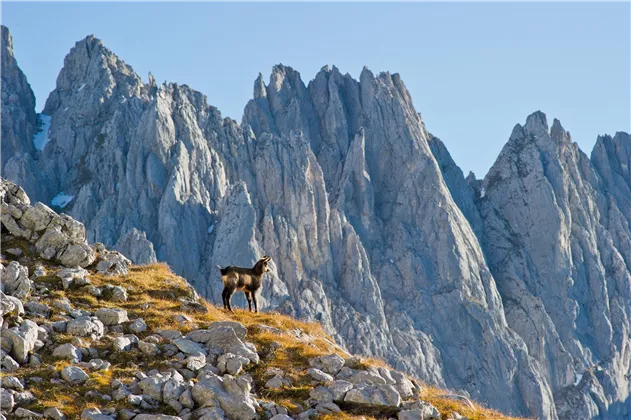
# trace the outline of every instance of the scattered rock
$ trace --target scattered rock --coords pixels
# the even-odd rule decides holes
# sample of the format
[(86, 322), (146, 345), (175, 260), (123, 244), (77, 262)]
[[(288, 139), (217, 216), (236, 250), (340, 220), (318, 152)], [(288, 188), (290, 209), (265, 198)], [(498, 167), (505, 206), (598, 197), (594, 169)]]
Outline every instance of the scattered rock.
[(138, 347), (142, 353), (148, 356), (154, 356), (160, 353), (160, 351), (157, 345), (156, 344), (150, 343), (144, 341), (140, 341), (139, 340)]
[(382, 407), (396, 408), (401, 404), (401, 400), (400, 396), (394, 387), (390, 385), (376, 384), (365, 382), (358, 385), (347, 392), (344, 398), (344, 402), (349, 403)]
[(128, 337), (118, 337), (113, 340), (112, 347), (113, 351), (118, 352), (130, 350), (132, 342), (131, 341)]
[(324, 384), (332, 383), (334, 379), (331, 375), (325, 373), (318, 369), (314, 368), (308, 368), (307, 372), (313, 379), (321, 383), (326, 383)]
[(335, 375), (341, 370), (344, 365), (345, 361), (342, 357), (336, 354), (332, 354), (330, 355), (317, 357), (310, 360), (309, 363), (311, 367), (318, 369), (326, 373), (330, 374)]
[(6, 389), (0, 389), (0, 407), (2, 407), (2, 410), (6, 412), (11, 412), (13, 409), (15, 405), (15, 401), (13, 396), (13, 392), (10, 391)]
[(228, 418), (243, 419), (251, 419), (256, 417), (256, 411), (260, 406), (250, 393), (251, 387), (251, 383), (243, 377), (235, 378), (229, 375), (222, 376), (224, 377), (212, 376), (207, 376), (203, 378), (194, 385), (192, 389), (192, 398), (202, 407), (215, 405), (214, 401), (216, 400)]
[(90, 337), (94, 339), (97, 339), (102, 337), (104, 333), (104, 324), (98, 318), (94, 317), (88, 317), (86, 316), (75, 319), (68, 321), (66, 328), (66, 332), (69, 334), (82, 337)]
[(19, 407), (13, 412), (13, 416), (16, 418), (34, 419), (39, 418), (43, 418), (42, 414), (37, 413), (26, 409), (21, 407)]
[(283, 387), (283, 386), (287, 386), (291, 385), (291, 382), (287, 379), (279, 375), (276, 375), (270, 379), (265, 383), (265, 387), (269, 389), (279, 389)]
[(128, 321), (127, 311), (123, 309), (117, 308), (101, 308), (96, 311), (96, 316), (103, 324), (107, 326), (118, 325), (124, 322)]
[(25, 363), (27, 360), (28, 354), (33, 350), (38, 339), (38, 328), (37, 324), (29, 320), (25, 320), (18, 329), (16, 327), (3, 331), (3, 338), (6, 337), (12, 344), (11, 356), (19, 363)]
[(138, 318), (131, 322), (129, 326), (129, 330), (136, 334), (146, 331), (147, 327), (147, 325), (143, 319), (142, 318)]
[(353, 388), (353, 384), (347, 381), (343, 380), (336, 380), (328, 386), (329, 391), (333, 394), (333, 401), (338, 402), (343, 402), (347, 392)]
[(74, 363), (80, 362), (82, 358), (82, 354), (72, 343), (67, 343), (56, 347), (52, 354), (54, 358), (69, 360)]
[(48, 407), (50, 408), (46, 408), (43, 412), (44, 417), (47, 418), (55, 420), (65, 420), (66, 416), (57, 408), (53, 407)]
[(89, 376), (80, 368), (75, 366), (66, 366), (61, 372), (61, 377), (66, 381), (73, 384), (79, 384), (84, 382), (88, 380)]

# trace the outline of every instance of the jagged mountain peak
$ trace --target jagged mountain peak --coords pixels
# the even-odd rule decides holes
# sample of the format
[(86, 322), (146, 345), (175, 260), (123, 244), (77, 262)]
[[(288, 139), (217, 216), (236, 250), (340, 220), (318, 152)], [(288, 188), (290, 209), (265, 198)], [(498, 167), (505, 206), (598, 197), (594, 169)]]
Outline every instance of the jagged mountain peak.
[(259, 98), (265, 97), (267, 96), (266, 87), (264, 82), (262, 73), (259, 72), (258, 76), (255, 81), (254, 84), (254, 90), (253, 97), (255, 100)]
[(146, 96), (146, 88), (142, 80), (131, 67), (105, 46), (103, 42), (92, 34), (77, 42), (64, 59), (64, 64), (57, 79), (56, 87), (49, 97), (42, 113), (52, 115), (61, 108), (78, 103), (83, 107), (87, 107), (86, 112), (92, 111), (94, 117), (98, 114), (93, 104), (108, 105), (112, 98), (117, 101), (126, 100), (133, 97)]
[(532, 134), (539, 135), (549, 134), (549, 129), (546, 115), (541, 111), (537, 111), (527, 116), (526, 123), (523, 128), (528, 132)]
[[(35, 153), (33, 138), (38, 129), (37, 119), (35, 111), (35, 97), (27, 78), (19, 67), (13, 51), (13, 40), (9, 28), (2, 24), (1, 61), (1, 84), (2, 98), (1, 117), (2, 121), (1, 138), (1, 166), (6, 172), (6, 166), (13, 156), (28, 155)], [(19, 171), (18, 166), (22, 166), (15, 162), (17, 166), (9, 165), (9, 169)], [(30, 168), (19, 175), (23, 177), (29, 176)]]
[(8, 27), (4, 25), (0, 25), (1, 26), (3, 50), (5, 47), (12, 55), (13, 53), (13, 40), (10, 31)]

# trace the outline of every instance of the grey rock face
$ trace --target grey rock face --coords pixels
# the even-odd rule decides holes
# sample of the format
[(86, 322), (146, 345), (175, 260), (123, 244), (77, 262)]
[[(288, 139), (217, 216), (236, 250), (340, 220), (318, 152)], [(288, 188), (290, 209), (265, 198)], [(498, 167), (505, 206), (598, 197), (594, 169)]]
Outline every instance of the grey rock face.
[[(628, 335), (618, 333), (629, 328), (631, 268), (630, 250), (628, 171), (624, 172), (630, 155), (629, 138), (619, 134), (616, 141), (610, 138), (600, 138), (593, 152), (593, 164), (556, 120), (550, 129), (544, 114), (538, 112), (528, 117), (525, 126), (515, 126), (510, 139), (483, 182), (486, 195), (477, 202), (484, 221), (484, 250), (504, 302), (507, 321), (526, 343), (529, 353), (541, 367), (540, 371), (554, 394), (561, 418), (573, 417), (587, 407), (581, 416), (594, 417), (624, 417), (630, 414), (628, 403), (629, 378), (621, 376), (631, 362), (620, 350), (631, 344)], [(583, 396), (578, 401), (591, 398), (574, 385), (575, 377), (597, 365), (604, 371), (595, 382), (595, 394), (617, 395), (615, 404), (597, 401), (571, 409), (572, 393)]]
[(1, 134), (2, 139), (1, 156), (1, 163), (3, 170), (10, 159), (22, 154), (30, 154), (35, 153), (35, 148), (32, 140), (37, 130), (37, 118), (35, 112), (35, 98), (27, 79), (19, 67), (13, 53), (13, 41), (7, 27), (1, 26), (2, 38), (1, 62), (2, 88), (1, 109), (2, 113)]

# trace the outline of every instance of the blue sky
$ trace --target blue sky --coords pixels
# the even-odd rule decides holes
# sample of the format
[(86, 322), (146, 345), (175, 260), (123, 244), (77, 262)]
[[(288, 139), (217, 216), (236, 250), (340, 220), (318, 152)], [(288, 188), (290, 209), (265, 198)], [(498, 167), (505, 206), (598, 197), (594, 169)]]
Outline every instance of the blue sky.
[(13, 33), (16, 58), (35, 92), (39, 111), (53, 88), (64, 57), (76, 41), (93, 33), (146, 80), (150, 70), (159, 82), (167, 80), (187, 84), (207, 95), (209, 103), (218, 107), (224, 115), (240, 121), (245, 104), (252, 95), (253, 82), (260, 71), (267, 81), (273, 64), (282, 63), (299, 70), (305, 83), (312, 79), (322, 66), (330, 63), (357, 78), (365, 64), (374, 72), (399, 72), (429, 130), (444, 141), (465, 175), (471, 168), (479, 178), (485, 174), (507, 140), (515, 123), (523, 123), (528, 114), (541, 109), (551, 122), (556, 116), (588, 155), (598, 134), (631, 131), (630, 84), (630, 3), (86, 3), (1, 3), (1, 20)]

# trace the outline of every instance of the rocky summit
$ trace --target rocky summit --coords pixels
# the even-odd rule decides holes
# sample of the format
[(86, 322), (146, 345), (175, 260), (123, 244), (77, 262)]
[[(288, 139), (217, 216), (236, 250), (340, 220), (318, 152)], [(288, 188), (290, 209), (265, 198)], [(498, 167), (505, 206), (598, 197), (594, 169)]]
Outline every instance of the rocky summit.
[[(291, 66), (275, 65), (267, 83), (259, 74), (240, 124), (225, 117), (190, 86), (143, 80), (97, 38), (88, 35), (70, 50), (42, 113), (35, 115), (33, 94), (14, 57), (9, 29), (2, 27), (2, 176), (20, 185), (35, 204), (29, 212), (3, 205), (2, 233), (29, 243), (37, 257), (65, 268), (60, 275), (64, 292), (79, 287), (93, 292), (88, 299), (115, 299), (119, 306), (132, 297), (124, 284), (94, 285), (90, 276), (125, 276), (130, 264), (167, 263), (203, 297), (219, 305), (222, 286), (217, 265), (251, 266), (262, 254), (272, 255), (272, 270), (264, 279), (260, 304), (265, 313), (280, 313), (319, 324), (345, 351), (385, 360), (393, 368), (429, 384), (453, 389), (454, 401), (473, 399), (507, 414), (552, 419), (622, 419), (631, 416), (630, 348), (631, 344), (631, 138), (625, 133), (599, 137), (590, 158), (580, 150), (557, 119), (549, 127), (546, 115), (537, 111), (516, 127), (489, 173), (482, 179), (464, 175), (440, 140), (428, 131), (399, 74), (362, 72), (358, 80), (327, 65), (307, 84)], [(355, 383), (353, 377), (316, 363), (311, 374), (315, 381), (336, 381), (336, 387), (314, 388), (312, 398), (328, 406), (342, 393), (358, 405), (365, 395), (388, 406), (406, 406), (396, 380), (359, 375), (371, 383)], [(121, 312), (95, 309), (72, 318), (72, 328), (93, 340), (132, 321), (136, 337), (150, 327)], [(204, 343), (169, 335), (167, 343), (193, 367), (201, 366)], [(149, 355), (163, 354), (163, 340), (137, 341), (124, 335), (112, 344), (119, 353), (137, 348)], [(212, 366), (234, 373), (255, 362), (243, 347)], [(198, 381), (214, 388), (229, 388), (247, 400), (248, 384), (220, 376)], [(147, 392), (174, 378), (158, 371), (161, 377), (147, 374)], [(277, 372), (266, 379), (274, 389), (286, 388), (288, 378)], [(182, 295), (183, 323), (198, 303)], [(20, 325), (14, 334), (31, 338), (32, 327)], [(10, 287), (19, 294), (26, 288), (16, 279)], [(6, 265), (19, 278), (26, 276), (20, 267)], [(245, 307), (245, 299), (235, 295), (234, 306)], [(21, 258), (3, 246), (6, 258)], [(59, 350), (77, 359), (71, 348)]]

